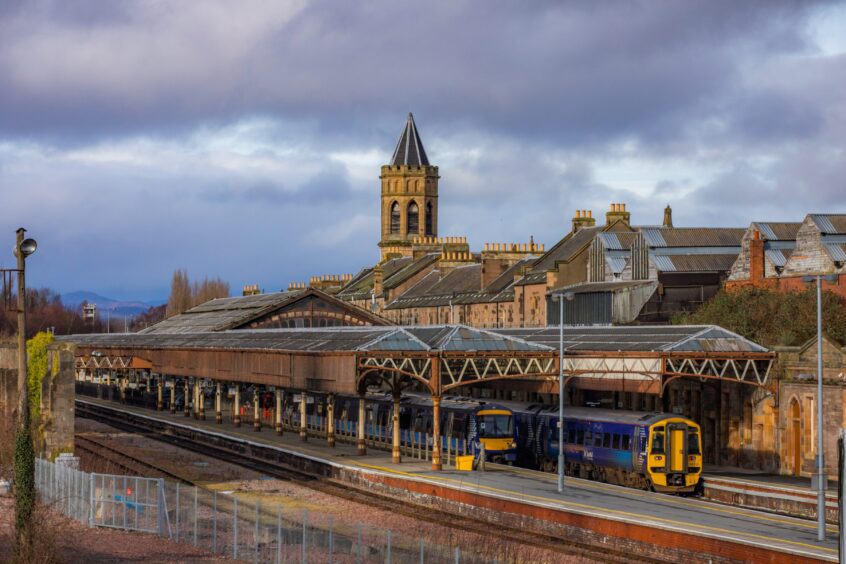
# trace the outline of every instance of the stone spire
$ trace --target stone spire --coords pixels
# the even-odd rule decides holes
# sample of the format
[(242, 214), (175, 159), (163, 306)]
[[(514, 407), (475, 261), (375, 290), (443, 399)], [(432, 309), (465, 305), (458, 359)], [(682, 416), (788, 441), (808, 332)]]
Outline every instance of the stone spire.
[(396, 147), (391, 161), (391, 165), (396, 166), (404, 165), (409, 166), (429, 166), (429, 162), (421, 140), (420, 139), (412, 113), (408, 113), (407, 121)]
[(673, 228), (672, 215), (672, 210), (669, 204), (665, 208), (664, 212), (663, 227), (668, 228)]

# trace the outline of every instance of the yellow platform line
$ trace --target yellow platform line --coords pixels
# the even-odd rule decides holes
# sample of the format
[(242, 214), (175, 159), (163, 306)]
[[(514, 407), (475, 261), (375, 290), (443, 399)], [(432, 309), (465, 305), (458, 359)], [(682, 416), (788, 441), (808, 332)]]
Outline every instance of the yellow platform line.
[[(624, 516), (643, 522), (644, 516), (639, 514), (569, 501), (560, 501), (538, 496), (477, 484), (473, 484), (471, 480), (466, 482), (443, 477), (434, 477), (427, 474), (426, 478), (438, 482), (457, 484), (461, 486), (468, 485), (474, 485), (478, 489), (511, 496), (516, 495), (525, 499), (532, 499), (559, 506), (563, 508), (569, 507), (597, 511)], [(794, 545), (834, 554), (838, 550), (797, 541), (793, 541), (751, 533), (747, 533), (700, 524), (649, 516), (650, 520), (659, 522), (674, 526), (685, 525), (694, 530), (699, 529), (742, 536), (754, 539), (764, 540), (773, 543)], [(419, 478), (420, 476), (380, 466), (370, 465), (358, 462), (352, 463), (363, 467), (415, 478)]]
[[(665, 503), (732, 515), (747, 517), (754, 520), (765, 521), (806, 528), (810, 530), (817, 530), (816, 522), (807, 522), (797, 517), (787, 518), (771, 515), (755, 513), (750, 510), (738, 510), (727, 507), (722, 507), (712, 503), (692, 501), (669, 496), (657, 497), (649, 493), (610, 484), (580, 480), (574, 487), (619, 493), (635, 497), (653, 499), (661, 503)], [(520, 469), (496, 469), (497, 472), (512, 473), (545, 480), (550, 482), (557, 481), (557, 476), (542, 472)], [(833, 525), (827, 525), (826, 529), (830, 532), (838, 532), (838, 528)]]

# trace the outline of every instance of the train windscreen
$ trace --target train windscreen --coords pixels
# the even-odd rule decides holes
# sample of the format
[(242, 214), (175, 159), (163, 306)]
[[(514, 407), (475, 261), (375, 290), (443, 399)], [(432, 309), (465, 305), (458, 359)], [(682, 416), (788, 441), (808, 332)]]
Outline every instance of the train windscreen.
[(701, 455), (700, 448), (699, 435), (698, 430), (692, 427), (688, 427), (688, 440), (687, 451), (689, 455)]
[(479, 427), (479, 436), (483, 438), (508, 438), (513, 436), (512, 427), (512, 416), (503, 414), (478, 415)]

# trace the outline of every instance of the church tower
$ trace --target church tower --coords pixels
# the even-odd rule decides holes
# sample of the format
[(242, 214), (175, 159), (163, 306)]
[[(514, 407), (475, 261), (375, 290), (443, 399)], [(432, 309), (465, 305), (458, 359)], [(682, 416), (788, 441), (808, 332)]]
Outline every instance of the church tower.
[(438, 167), (430, 165), (414, 121), (413, 115), (409, 113), (404, 129), (397, 144), (390, 163), (381, 167), (381, 238), (379, 245), (381, 252), (381, 260), (412, 255), (412, 242), (415, 237), (437, 237), (438, 199)]

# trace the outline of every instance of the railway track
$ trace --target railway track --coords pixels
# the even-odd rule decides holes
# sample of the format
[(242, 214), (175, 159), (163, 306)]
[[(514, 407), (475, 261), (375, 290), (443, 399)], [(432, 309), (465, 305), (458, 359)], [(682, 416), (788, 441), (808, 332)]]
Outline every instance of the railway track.
[[(354, 487), (330, 478), (321, 477), (296, 469), (219, 446), (150, 429), (120, 417), (89, 409), (82, 404), (76, 404), (76, 415), (93, 419), (123, 431), (135, 433), (232, 464), (260, 472), (270, 477), (293, 482), (297, 484), (322, 493), (408, 517), (440, 525), (448, 524), (450, 528), (477, 534), (484, 538), (496, 537), (501, 540), (526, 546), (544, 548), (564, 555), (589, 557), (606, 562), (625, 563), (636, 561), (645, 562), (658, 562), (658, 560), (644, 559), (634, 560), (631, 554), (606, 550), (576, 541), (534, 531), (527, 531), (498, 524), (493, 528), (491, 522), (469, 516), (436, 510), (426, 506), (399, 502), (383, 494)], [(104, 458), (112, 457), (114, 463), (136, 472), (138, 468), (159, 472), (184, 483), (198, 485), (188, 479), (108, 445), (84, 436), (82, 448), (98, 454), (108, 452)]]

